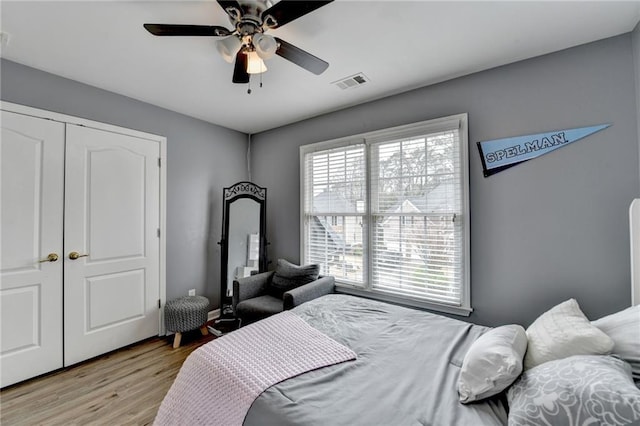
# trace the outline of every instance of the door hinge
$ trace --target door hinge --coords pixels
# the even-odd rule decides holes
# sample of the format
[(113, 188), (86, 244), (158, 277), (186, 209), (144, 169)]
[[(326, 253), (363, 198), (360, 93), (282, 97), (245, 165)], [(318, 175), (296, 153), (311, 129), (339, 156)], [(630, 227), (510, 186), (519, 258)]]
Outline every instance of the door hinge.
[(157, 237), (160, 238), (160, 234), (161, 234), (160, 228), (158, 228), (157, 231)]
[(161, 158), (158, 158), (158, 167), (161, 167)]
[(162, 300), (158, 299), (158, 309), (161, 309), (161, 301)]

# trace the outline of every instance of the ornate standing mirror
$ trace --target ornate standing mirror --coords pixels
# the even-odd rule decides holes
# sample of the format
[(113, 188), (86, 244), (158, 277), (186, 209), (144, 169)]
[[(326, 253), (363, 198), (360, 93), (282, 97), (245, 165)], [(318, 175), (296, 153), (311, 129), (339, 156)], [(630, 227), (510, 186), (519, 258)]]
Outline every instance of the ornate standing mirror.
[(221, 269), (221, 317), (228, 317), (233, 314), (230, 307), (234, 280), (267, 270), (266, 247), (267, 243), (265, 234), (266, 226), (266, 189), (245, 180), (223, 190), (223, 218), (222, 239), (220, 243), (222, 248)]

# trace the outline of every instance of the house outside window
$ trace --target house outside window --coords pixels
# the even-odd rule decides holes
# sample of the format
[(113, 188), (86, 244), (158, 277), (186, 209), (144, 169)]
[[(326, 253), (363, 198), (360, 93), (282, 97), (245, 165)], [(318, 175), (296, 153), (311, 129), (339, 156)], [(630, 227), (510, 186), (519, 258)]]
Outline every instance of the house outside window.
[(301, 147), (301, 256), (305, 263), (321, 264), (321, 273), (335, 276), (339, 291), (464, 315), (471, 313), (469, 278), (468, 158), (467, 114), (451, 116)]

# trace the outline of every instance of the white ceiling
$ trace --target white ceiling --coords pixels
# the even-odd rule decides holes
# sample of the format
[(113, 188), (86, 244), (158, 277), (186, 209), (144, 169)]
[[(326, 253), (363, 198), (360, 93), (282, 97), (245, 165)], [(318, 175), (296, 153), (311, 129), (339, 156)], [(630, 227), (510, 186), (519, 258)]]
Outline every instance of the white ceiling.
[[(500, 2), (455, 1), (451, 2), (338, 0), (269, 33), (330, 62), (328, 70), (319, 77), (277, 56), (267, 61), (268, 71), (263, 74), (263, 88), (258, 88), (258, 78), (252, 77), (252, 94), (247, 95), (247, 86), (231, 83), (233, 65), (224, 61), (215, 50), (215, 37), (154, 37), (142, 28), (142, 23), (163, 23), (217, 25), (232, 28), (225, 13), (216, 1), (42, 1), (1, 1), (1, 32), (8, 34), (8, 43), (2, 46), (2, 57), (20, 63), (246, 133), (255, 133), (321, 114), (478, 71), (632, 31), (640, 19), (640, 1)], [(364, 73), (371, 81), (354, 89), (342, 90), (330, 83), (360, 72)]]

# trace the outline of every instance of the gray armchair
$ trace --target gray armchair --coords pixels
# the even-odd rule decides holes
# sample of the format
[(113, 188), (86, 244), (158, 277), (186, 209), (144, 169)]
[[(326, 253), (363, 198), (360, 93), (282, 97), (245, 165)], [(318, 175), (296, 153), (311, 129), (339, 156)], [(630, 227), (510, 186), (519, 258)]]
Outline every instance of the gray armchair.
[(272, 282), (275, 272), (271, 271), (233, 280), (233, 294), (232, 303), (234, 314), (240, 321), (241, 326), (289, 309), (326, 294), (333, 293), (335, 288), (335, 281), (333, 276), (325, 276), (282, 293), (281, 299), (273, 291)]

